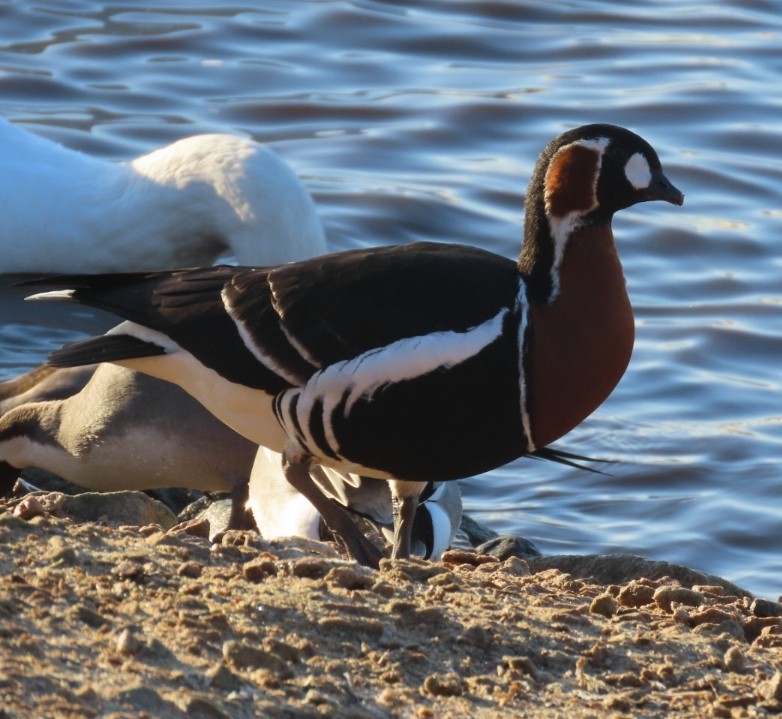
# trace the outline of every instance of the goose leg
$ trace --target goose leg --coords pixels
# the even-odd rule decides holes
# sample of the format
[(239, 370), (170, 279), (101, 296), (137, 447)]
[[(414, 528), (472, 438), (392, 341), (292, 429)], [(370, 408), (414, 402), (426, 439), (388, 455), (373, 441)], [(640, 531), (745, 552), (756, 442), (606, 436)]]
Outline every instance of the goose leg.
[(325, 496), (310, 475), (311, 457), (290, 451), (286, 448), (282, 455), (283, 472), (288, 482), (314, 506), (330, 530), (340, 539), (349, 554), (361, 564), (375, 568), (378, 568), (382, 554), (363, 534), (352, 521), (345, 510)]
[(231, 479), (231, 509), (227, 529), (243, 529), (245, 525), (245, 520), (247, 509), (246, 505), (249, 495), (249, 483), (247, 477), (236, 476)]
[(394, 535), (392, 553), (392, 558), (409, 558), (412, 546), (412, 533), (413, 525), (418, 506), (419, 497), (426, 485), (425, 483), (411, 482), (392, 480), (389, 485), (391, 490), (394, 524)]

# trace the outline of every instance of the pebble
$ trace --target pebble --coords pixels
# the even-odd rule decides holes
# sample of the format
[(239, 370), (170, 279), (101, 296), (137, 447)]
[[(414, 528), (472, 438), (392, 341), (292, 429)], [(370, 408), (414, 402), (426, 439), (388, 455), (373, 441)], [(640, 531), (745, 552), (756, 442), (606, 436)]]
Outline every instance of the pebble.
[(616, 614), (618, 607), (617, 601), (610, 593), (603, 593), (593, 599), (589, 607), (590, 614), (597, 614), (609, 618)]
[(497, 668), (497, 676), (504, 677), (509, 674), (513, 676), (524, 676), (526, 675), (534, 677), (538, 674), (538, 669), (533, 660), (526, 656), (503, 656), (502, 663)]
[(505, 560), (500, 567), (500, 571), (515, 576), (531, 576), (531, 571), (527, 562), (517, 556), (512, 556)]
[(427, 582), (430, 578), (449, 571), (447, 567), (437, 563), (417, 558), (403, 559), (392, 559), (384, 558), (380, 560), (380, 572), (384, 574), (393, 574), (400, 575), (409, 581), (418, 582)]
[(73, 566), (79, 563), (76, 551), (71, 547), (63, 547), (54, 553), (49, 559), (50, 565), (54, 567), (61, 566)]
[(290, 562), (288, 566), (291, 574), (296, 577), (302, 578), (319, 579), (325, 577), (332, 565), (332, 564), (325, 559), (317, 557), (306, 557)]
[(692, 626), (698, 626), (704, 624), (720, 624), (727, 621), (735, 620), (736, 616), (732, 613), (728, 611), (714, 607), (707, 607), (706, 609), (692, 613), (690, 616)]
[(177, 575), (192, 578), (200, 578), (203, 571), (203, 566), (200, 562), (190, 561), (181, 564), (177, 570)]
[(758, 694), (761, 698), (772, 701), (782, 701), (782, 672), (777, 671), (772, 678), (765, 682), (760, 684), (758, 688)]
[(764, 599), (754, 599), (751, 605), (750, 610), (752, 614), (758, 617), (782, 617), (782, 604)]
[(325, 579), (327, 583), (341, 587), (350, 590), (364, 590), (372, 588), (376, 580), (376, 572), (365, 567), (349, 565), (333, 567), (326, 575)]
[(226, 713), (215, 704), (203, 697), (192, 697), (187, 700), (184, 708), (186, 716), (201, 719), (232, 719), (232, 715)]
[(73, 612), (77, 619), (78, 619), (89, 626), (97, 629), (108, 623), (108, 620), (94, 610), (84, 605), (78, 605), (74, 608)]
[(178, 522), (172, 511), (161, 502), (139, 491), (118, 491), (116, 492), (87, 492), (73, 496), (66, 496), (61, 504), (62, 511), (80, 521), (98, 521), (105, 519), (139, 526), (157, 524), (167, 530)]
[(143, 645), (142, 641), (137, 638), (130, 630), (126, 628), (117, 636), (116, 643), (116, 648), (119, 653), (126, 656), (137, 654), (142, 649)]
[(115, 567), (112, 572), (119, 580), (129, 580), (138, 583), (144, 582), (145, 576), (144, 567), (137, 562), (126, 560)]
[(241, 679), (228, 668), (225, 663), (221, 662), (206, 672), (206, 676), (208, 685), (225, 692), (239, 691), (243, 685)]
[(37, 517), (56, 513), (63, 507), (66, 497), (63, 493), (55, 492), (27, 495), (16, 506), (13, 511), (14, 516), (27, 520)]
[(655, 590), (653, 587), (635, 582), (632, 582), (621, 588), (617, 596), (618, 604), (624, 607), (632, 607), (636, 608), (654, 603), (655, 599)]
[(262, 582), (268, 578), (277, 575), (278, 569), (274, 561), (267, 556), (261, 556), (245, 563), (242, 568), (243, 576), (249, 581), (256, 583)]
[(724, 656), (723, 662), (725, 670), (736, 673), (740, 673), (746, 669), (747, 659), (746, 655), (742, 649), (738, 646), (734, 645), (727, 650)]
[(422, 685), (422, 693), (434, 696), (449, 697), (462, 695), (464, 687), (462, 678), (454, 673), (446, 674), (432, 674), (426, 677)]
[(228, 665), (236, 669), (245, 670), (268, 669), (280, 678), (285, 679), (294, 676), (286, 661), (274, 653), (265, 651), (256, 647), (237, 640), (229, 640), (224, 643), (222, 649), (223, 658)]
[(675, 608), (672, 613), (673, 619), (680, 624), (687, 627), (691, 627), (691, 619), (690, 614), (684, 607), (680, 606)]
[(699, 592), (679, 586), (671, 585), (664, 585), (657, 588), (654, 592), (653, 598), (656, 604), (665, 611), (672, 612), (672, 603), (676, 603), (691, 606), (697, 606), (701, 604), (705, 601), (704, 595)]
[(171, 534), (186, 534), (197, 537), (208, 539), (210, 535), (210, 525), (208, 520), (195, 518), (197, 519), (188, 520), (175, 525), (167, 531)]
[(452, 564), (456, 565), (465, 564), (475, 566), (479, 566), (483, 564), (494, 563), (499, 563), (500, 560), (497, 557), (485, 554), (480, 554), (474, 551), (458, 549), (450, 549), (443, 553), (441, 560), (444, 564)]
[(384, 623), (375, 619), (361, 619), (354, 617), (327, 616), (319, 618), (316, 623), (321, 627), (325, 629), (332, 630), (343, 631), (352, 635), (360, 634), (367, 634), (378, 637), (383, 634), (385, 627)]

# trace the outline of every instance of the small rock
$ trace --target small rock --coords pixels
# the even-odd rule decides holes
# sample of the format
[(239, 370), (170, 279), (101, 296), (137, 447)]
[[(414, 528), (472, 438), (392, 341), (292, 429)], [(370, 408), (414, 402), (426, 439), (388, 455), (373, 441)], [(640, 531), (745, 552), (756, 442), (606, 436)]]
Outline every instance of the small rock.
[(668, 612), (672, 612), (672, 603), (676, 603), (691, 606), (697, 606), (701, 604), (705, 601), (704, 595), (699, 592), (679, 586), (671, 585), (663, 585), (656, 589), (653, 596), (654, 600), (659, 607)]
[(306, 557), (291, 562), (289, 566), (291, 574), (296, 577), (314, 579), (323, 578), (328, 572), (332, 565), (326, 559), (315, 557)]
[(764, 599), (754, 599), (751, 605), (750, 610), (753, 615), (759, 617), (778, 617), (782, 616), (782, 604)]
[(85, 521), (98, 521), (102, 519), (139, 526), (157, 524), (166, 529), (176, 525), (176, 516), (162, 503), (141, 492), (136, 491), (100, 492), (88, 492), (73, 496), (65, 497), (61, 507), (63, 512), (78, 520)]
[(498, 676), (505, 677), (509, 674), (516, 676), (532, 676), (533, 678), (538, 674), (538, 669), (534, 662), (528, 656), (503, 656), (502, 660), (502, 664), (497, 667)]
[(226, 692), (239, 691), (242, 686), (242, 680), (235, 674), (234, 674), (222, 661), (206, 673), (207, 680), (209, 685), (215, 688)]
[(171, 534), (185, 534), (206, 539), (210, 538), (210, 525), (207, 519), (196, 518), (179, 523), (175, 525), (167, 531)]
[(609, 618), (616, 614), (618, 607), (617, 601), (611, 594), (605, 593), (594, 598), (590, 604), (589, 611), (592, 614), (597, 614)]
[(198, 696), (189, 698), (184, 707), (186, 715), (189, 719), (232, 719), (232, 715), (226, 713), (214, 703), (206, 698)]
[(390, 583), (384, 580), (378, 580), (374, 582), (371, 588), (372, 591), (380, 596), (388, 599), (394, 595), (395, 591), (394, 586)]
[(78, 605), (74, 610), (75, 616), (81, 621), (89, 626), (97, 629), (108, 623), (108, 620), (91, 608), (84, 605)]
[(153, 688), (148, 686), (136, 686), (118, 691), (112, 699), (127, 706), (132, 707), (136, 716), (141, 716), (145, 714), (157, 717), (177, 718), (184, 716), (175, 704), (161, 697), (159, 693)]
[(192, 578), (197, 578), (201, 577), (203, 570), (203, 566), (200, 562), (190, 561), (181, 564), (177, 570), (177, 575)]
[(636, 582), (632, 582), (621, 588), (617, 596), (617, 600), (620, 606), (636, 608), (654, 603), (655, 589), (650, 586)]
[(471, 624), (465, 628), (463, 632), (457, 637), (457, 641), (467, 643), (482, 649), (486, 649), (492, 644), (493, 636), (489, 630), (478, 624)]
[[(391, 574), (396, 573), (413, 582), (426, 582), (432, 577), (449, 571), (449, 569), (437, 563), (417, 558), (403, 559), (392, 559), (384, 558), (380, 560), (380, 572), (384, 574), (389, 573)], [(492, 557), (492, 561), (498, 561)]]
[(329, 616), (319, 618), (316, 622), (318, 626), (330, 631), (339, 631), (348, 633), (354, 636), (360, 634), (366, 634), (377, 637), (383, 635), (385, 628), (385, 624), (377, 619), (363, 619), (355, 617)]
[(268, 669), (282, 678), (288, 678), (293, 675), (287, 662), (275, 654), (236, 640), (229, 640), (223, 644), (222, 652), (224, 659), (229, 666), (241, 670)]
[(263, 581), (270, 577), (277, 575), (278, 570), (274, 561), (267, 556), (261, 556), (245, 563), (242, 568), (243, 576), (249, 581), (256, 583)]
[(346, 565), (332, 568), (327, 574), (325, 578), (328, 583), (350, 590), (363, 590), (370, 589), (374, 584), (377, 577), (375, 572), (365, 567), (355, 565)]
[(739, 673), (745, 670), (747, 661), (745, 652), (738, 646), (734, 645), (729, 648), (725, 653), (723, 662), (725, 670), (730, 672)]
[(474, 566), (478, 566), (489, 563), (499, 563), (498, 557), (484, 554), (480, 554), (475, 551), (464, 550), (460, 549), (450, 549), (443, 553), (441, 560), (444, 564), (451, 564), (458, 565), (465, 564)]
[(682, 606), (678, 606), (672, 613), (673, 619), (678, 623), (684, 626), (689, 627), (691, 626), (691, 617), (689, 612)]
[[(220, 533), (220, 543), (224, 546), (249, 547), (260, 548), (261, 544), (260, 536), (256, 532), (240, 529), (229, 529)], [(216, 535), (210, 535), (210, 539), (216, 539)]]
[(431, 628), (437, 627), (445, 622), (447, 616), (444, 610), (439, 607), (423, 607), (412, 612), (409, 616), (410, 622), (417, 624), (423, 624)]
[(126, 656), (137, 654), (142, 649), (143, 645), (142, 641), (137, 638), (130, 630), (126, 628), (117, 637), (116, 644), (116, 648), (119, 653)]
[(77, 554), (75, 550), (71, 547), (65, 547), (55, 552), (50, 558), (50, 566), (54, 567), (61, 566), (73, 566), (78, 563)]
[(424, 680), (422, 687), (422, 693), (432, 696), (440, 696), (444, 697), (459, 696), (463, 693), (463, 679), (454, 673), (446, 674), (434, 674), (427, 676)]
[(119, 580), (129, 580), (137, 583), (141, 583), (144, 581), (145, 577), (144, 567), (136, 561), (125, 560), (113, 569), (112, 572)]
[(37, 517), (50, 515), (56, 513), (62, 508), (66, 498), (62, 493), (55, 492), (30, 495), (25, 497), (16, 506), (13, 512), (14, 516), (27, 520)]
[(264, 651), (274, 654), (289, 663), (298, 663), (301, 659), (301, 650), (296, 646), (287, 642), (278, 640), (271, 637), (266, 637), (263, 641), (263, 646)]
[(758, 688), (758, 695), (762, 698), (771, 701), (782, 701), (782, 672), (777, 671), (772, 678), (760, 684)]
[(693, 626), (699, 626), (703, 624), (719, 624), (736, 619), (735, 615), (725, 610), (714, 607), (707, 607), (706, 609), (692, 613), (690, 618)]
[(526, 559), (542, 556), (540, 551), (531, 541), (524, 538), (513, 535), (505, 535), (493, 538), (476, 547), (477, 553), (493, 556), (501, 560), (505, 560), (511, 557)]
[(531, 572), (526, 561), (516, 556), (512, 556), (505, 560), (500, 567), (500, 571), (515, 576), (531, 576)]

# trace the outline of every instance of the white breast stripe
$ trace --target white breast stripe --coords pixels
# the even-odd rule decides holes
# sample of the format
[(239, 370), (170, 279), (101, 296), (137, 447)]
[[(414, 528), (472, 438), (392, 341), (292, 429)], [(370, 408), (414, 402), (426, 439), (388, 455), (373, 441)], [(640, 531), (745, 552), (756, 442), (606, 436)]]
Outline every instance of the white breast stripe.
[(594, 183), (592, 194), (594, 201), (592, 206), (586, 210), (582, 210), (569, 213), (563, 217), (553, 216), (547, 214), (554, 246), (554, 257), (551, 270), (552, 290), (548, 302), (553, 302), (558, 296), (560, 287), (559, 272), (568, 239), (579, 226), (584, 216), (598, 207), (597, 194), (597, 184), (599, 179), (602, 162), (603, 153), (610, 143), (610, 138), (584, 139), (574, 143), (587, 148), (596, 152), (598, 158), (594, 176)]
[(508, 314), (508, 308), (504, 308), (492, 318), (464, 332), (445, 331), (396, 341), (384, 347), (368, 351), (353, 359), (336, 363), (313, 375), (301, 390), (288, 390), (281, 403), (283, 421), (288, 421), (286, 414), (294, 394), (300, 394), (296, 412), (308, 445), (313, 449), (319, 447), (310, 433), (310, 415), (316, 403), (322, 402), (323, 427), (330, 449), (341, 457), (339, 443), (333, 431), (332, 416), (344, 400), (344, 416), (348, 416), (353, 405), (359, 400), (369, 400), (383, 386), (411, 380), (441, 368), (453, 367), (473, 357), (501, 335), (504, 317)]
[(532, 451), (536, 448), (533, 441), (531, 429), (531, 422), (527, 405), (527, 387), (524, 363), (526, 346), (526, 337), (528, 325), (528, 316), (529, 308), (524, 281), (519, 279), (519, 291), (517, 297), (516, 311), (519, 316), (519, 323), (518, 327), (519, 385), (520, 407), (523, 430), (526, 438), (528, 451)]
[(286, 368), (276, 362), (269, 356), (263, 352), (261, 348), (256, 345), (252, 337), (240, 319), (237, 318), (226, 294), (226, 290), (222, 289), (221, 296), (226, 312), (233, 321), (242, 340), (245, 346), (262, 365), (282, 379), (291, 384), (296, 386), (301, 384), (301, 378), (286, 370)]

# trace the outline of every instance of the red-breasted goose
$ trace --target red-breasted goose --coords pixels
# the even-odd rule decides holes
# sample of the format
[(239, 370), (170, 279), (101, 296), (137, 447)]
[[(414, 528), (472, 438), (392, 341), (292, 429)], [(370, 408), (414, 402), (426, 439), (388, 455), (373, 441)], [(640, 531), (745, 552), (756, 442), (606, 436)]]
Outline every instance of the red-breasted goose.
[(105, 336), (75, 343), (53, 353), (49, 362), (60, 367), (110, 360), (180, 385), (226, 423), (253, 441), (282, 453), (286, 479), (309, 499), (358, 560), (375, 565), (378, 553), (313, 482), (309, 468), (320, 465), (390, 481), (396, 507), (395, 556), (406, 556), (417, 496), (426, 482), (452, 480), (485, 472), (547, 445), (576, 426), (607, 398), (626, 369), (634, 341), (634, 321), (611, 228), (613, 213), (646, 200), (663, 200), (681, 206), (684, 196), (666, 178), (655, 150), (638, 135), (617, 126), (597, 124), (566, 131), (544, 148), (533, 175), (526, 200), (525, 234), (518, 261), (464, 245), (427, 243), (350, 251), (271, 268), (218, 267), (176, 272), (47, 278), (39, 284), (70, 289), (36, 295), (36, 299), (65, 299), (114, 312), (127, 321)]

